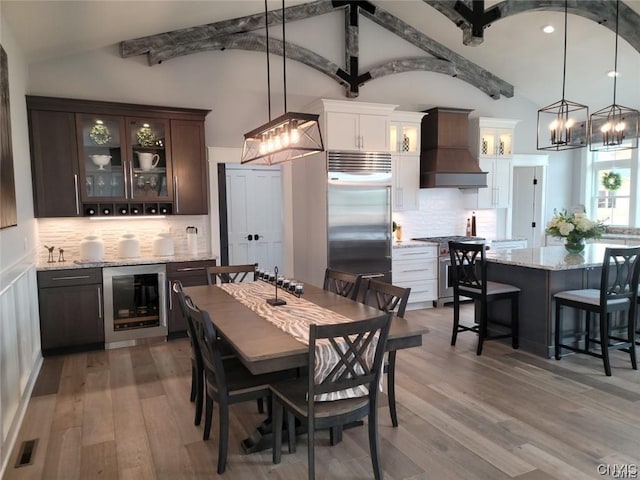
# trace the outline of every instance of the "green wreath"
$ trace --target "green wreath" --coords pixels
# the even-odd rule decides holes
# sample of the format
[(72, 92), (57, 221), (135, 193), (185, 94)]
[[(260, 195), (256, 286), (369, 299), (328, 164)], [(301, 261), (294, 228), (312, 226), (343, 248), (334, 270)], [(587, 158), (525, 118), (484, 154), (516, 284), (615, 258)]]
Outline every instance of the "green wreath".
[(614, 191), (618, 190), (621, 186), (622, 181), (621, 174), (611, 171), (603, 174), (602, 184), (605, 189), (610, 191)]
[(108, 143), (112, 138), (109, 130), (106, 125), (102, 124), (95, 124), (91, 129), (89, 135), (91, 139), (95, 144), (100, 145), (104, 145)]
[(137, 139), (140, 146), (145, 147), (151, 147), (155, 145), (155, 141), (156, 139), (154, 134), (150, 127), (142, 127), (137, 133)]

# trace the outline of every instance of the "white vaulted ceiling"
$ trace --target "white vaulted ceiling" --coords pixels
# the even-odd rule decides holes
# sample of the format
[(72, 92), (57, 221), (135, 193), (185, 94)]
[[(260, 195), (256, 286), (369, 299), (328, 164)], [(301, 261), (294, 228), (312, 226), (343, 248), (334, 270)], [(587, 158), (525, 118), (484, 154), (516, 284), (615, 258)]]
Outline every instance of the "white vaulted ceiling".
[[(8, 24), (29, 62), (41, 62), (115, 45), (121, 41), (263, 12), (264, 4), (261, 0), (157, 1), (21, 1), (1, 0), (0, 13)], [(371, 0), (377, 5), (437, 41), (513, 85), (516, 95), (522, 96), (541, 106), (558, 100), (561, 96), (564, 13), (546, 11), (518, 14), (498, 21), (486, 29), (483, 43), (476, 46), (464, 46), (462, 40), (462, 31), (440, 12), (421, 0)], [(611, 30), (583, 17), (570, 14), (568, 26), (567, 99), (591, 105), (594, 110), (612, 103), (613, 83), (605, 74), (613, 68), (613, 53), (615, 36)], [(617, 103), (640, 109), (640, 53), (620, 38), (618, 64), (619, 70)], [(377, 47), (365, 42), (363, 34), (360, 47), (360, 71), (380, 61), (379, 54), (394, 56), (394, 41)], [(640, 14), (640, 0), (622, 0), (629, 6)], [(548, 35), (540, 31), (546, 23), (556, 26), (555, 33)], [(321, 35), (309, 33), (304, 42), (322, 42)], [(282, 2), (269, 0), (269, 9), (278, 9)], [(295, 42), (296, 25), (287, 26), (292, 31), (291, 40)], [(303, 21), (306, 28), (318, 19), (311, 18)], [(287, 7), (306, 2), (286, 0)], [(323, 54), (323, 45), (318, 45), (315, 50)], [(486, 1), (487, 8), (498, 2)], [(361, 92), (366, 91), (370, 83), (363, 86)], [(306, 48), (315, 49), (313, 45), (304, 44)], [(403, 41), (398, 38), (398, 50)], [(404, 92), (410, 98), (411, 92)]]

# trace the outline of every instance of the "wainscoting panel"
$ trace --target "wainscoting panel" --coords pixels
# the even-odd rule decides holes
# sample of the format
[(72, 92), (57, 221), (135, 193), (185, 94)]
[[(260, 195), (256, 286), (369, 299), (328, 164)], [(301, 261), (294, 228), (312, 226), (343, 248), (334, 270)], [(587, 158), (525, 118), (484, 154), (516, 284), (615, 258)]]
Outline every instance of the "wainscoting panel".
[(36, 379), (42, 362), (40, 342), (35, 263), (31, 260), (19, 262), (8, 271), (0, 272), (0, 435), (0, 479), (5, 470)]

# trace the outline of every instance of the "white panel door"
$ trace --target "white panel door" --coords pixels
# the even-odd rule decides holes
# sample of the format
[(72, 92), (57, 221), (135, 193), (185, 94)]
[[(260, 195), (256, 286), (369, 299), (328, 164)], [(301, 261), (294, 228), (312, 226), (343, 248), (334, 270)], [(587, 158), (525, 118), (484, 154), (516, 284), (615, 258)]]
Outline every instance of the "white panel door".
[(228, 240), (229, 246), (229, 264), (258, 263), (262, 268), (272, 269), (277, 265), (283, 272), (283, 215), (281, 170), (277, 167), (251, 167), (236, 165), (227, 165), (226, 172)]

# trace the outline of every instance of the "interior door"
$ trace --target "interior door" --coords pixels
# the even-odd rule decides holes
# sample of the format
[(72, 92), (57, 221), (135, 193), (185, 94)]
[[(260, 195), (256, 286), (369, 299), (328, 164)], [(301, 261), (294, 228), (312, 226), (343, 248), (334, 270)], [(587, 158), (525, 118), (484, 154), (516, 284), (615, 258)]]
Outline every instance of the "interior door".
[(277, 265), (283, 272), (283, 209), (281, 172), (279, 167), (254, 167), (232, 164), (226, 164), (226, 198), (229, 264), (238, 264), (257, 263), (262, 267), (270, 269)]
[(543, 167), (532, 167), (514, 167), (513, 172), (513, 198), (512, 233), (514, 238), (526, 238), (528, 247), (540, 247), (545, 227), (542, 217), (543, 187), (542, 183), (543, 179)]

